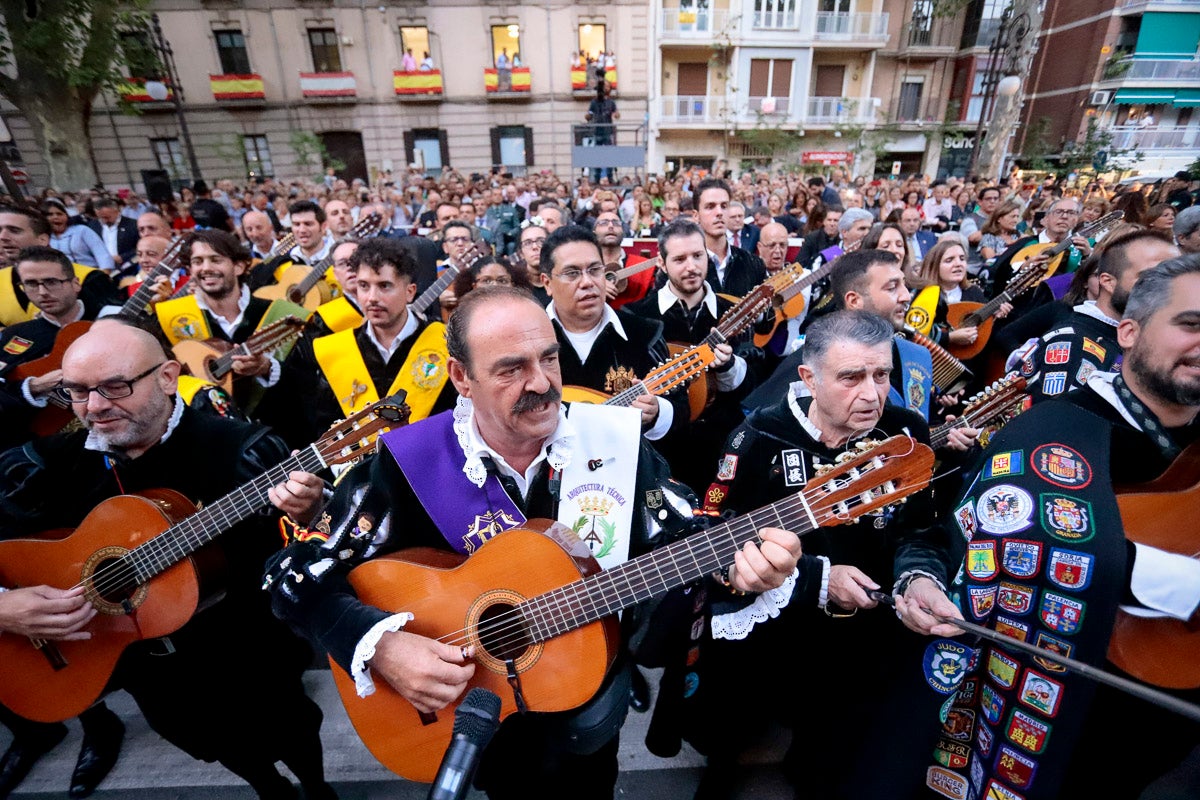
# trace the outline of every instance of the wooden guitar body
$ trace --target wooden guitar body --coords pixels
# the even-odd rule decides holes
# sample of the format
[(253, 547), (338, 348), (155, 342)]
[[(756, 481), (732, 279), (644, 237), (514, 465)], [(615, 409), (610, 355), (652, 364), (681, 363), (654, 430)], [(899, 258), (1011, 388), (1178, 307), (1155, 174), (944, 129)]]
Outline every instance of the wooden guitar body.
[[(706, 371), (700, 379), (694, 379), (687, 387), (690, 418), (694, 422), (715, 399), (717, 392), (716, 375), (710, 371)], [(691, 345), (673, 342), (668, 344), (669, 353), (673, 357), (680, 355), (693, 346)]]
[(572, 403), (578, 402), (583, 403), (603, 404), (611, 398), (609, 394), (586, 387), (574, 385), (564, 385), (562, 388), (562, 401)]
[[(995, 317), (990, 317), (977, 324), (977, 330), (978, 334), (975, 342), (964, 344), (947, 344), (946, 349), (957, 358), (964, 361), (973, 358), (982, 352), (990, 337), (994, 325)], [(984, 303), (964, 301), (948, 305), (947, 321), (952, 329), (970, 326), (964, 319), (984, 306)]]
[[(11, 382), (18, 384), (31, 377), (40, 377), (55, 370), (61, 369), (63, 356), (71, 344), (90, 329), (92, 321), (79, 321), (70, 324), (61, 329), (55, 339), (54, 345), (50, 352), (40, 358), (15, 366), (8, 377)], [(75, 421), (76, 417), (69, 405), (56, 403), (52, 398), (50, 404), (36, 412), (29, 425), (31, 431), (37, 436), (48, 436), (58, 432)]]
[(167, 529), (172, 524), (195, 510), (185, 497), (171, 490), (151, 490), (143, 495), (116, 496), (98, 505), (73, 532), (61, 539), (17, 539), (0, 542), (0, 584), (10, 588), (46, 585), (64, 589), (83, 583), (89, 599), (99, 612), (87, 627), (93, 638), (81, 641), (38, 641), (11, 633), (0, 636), (0, 663), (9, 675), (22, 675), (22, 681), (0, 680), (0, 703), (26, 719), (44, 722), (62, 721), (78, 715), (100, 697), (124, 648), (137, 641), (169, 635), (184, 625), (194, 614), (203, 598), (199, 571), (191, 559), (181, 561), (142, 585), (112, 566), (115, 559)]
[(321, 305), (333, 299), (332, 289), (323, 276), (310, 288), (301, 295), (302, 282), (311, 275), (313, 267), (297, 264), (288, 268), (280, 278), (278, 283), (262, 287), (254, 292), (254, 296), (271, 301), (284, 300), (303, 306), (307, 311), (314, 312)]
[[(1151, 483), (1117, 488), (1117, 500), (1126, 536), (1130, 540), (1194, 558), (1200, 557), (1200, 539), (1197, 535), (1196, 519), (1200, 513), (1200, 445), (1194, 444), (1184, 451), (1164, 474)], [(1200, 630), (1186, 622), (1171, 618), (1141, 618), (1119, 610), (1109, 645), (1108, 658), (1125, 672), (1151, 685), (1172, 689), (1192, 689), (1200, 687)]]
[(231, 371), (220, 377), (215, 376), (212, 368), (215, 360), (233, 349), (233, 345), (227, 341), (215, 338), (203, 340), (180, 340), (172, 349), (175, 357), (192, 376), (217, 384), (228, 393), (232, 393), (232, 389), (234, 373)]
[[(530, 520), (526, 528), (509, 530), (485, 544), (465, 562), (455, 555), (427, 549), (411, 550), (368, 561), (351, 571), (350, 581), (362, 602), (392, 612), (407, 611), (415, 615), (403, 631), (460, 645), (476, 647), (476, 671), (460, 698), (477, 685), (501, 697), (501, 720), (518, 710), (507, 676), (506, 659), (513, 659), (526, 705), (532, 712), (566, 711), (586, 703), (598, 691), (617, 652), (620, 637), (615, 615), (548, 638), (545, 631), (528, 634), (525, 626), (499, 628), (489, 633), (488, 620), (522, 602), (600, 571), (586, 546), (566, 527), (548, 520)], [(334, 663), (332, 671), (341, 699), (355, 728), (374, 756), (384, 765), (407, 780), (432, 782), (452, 737), (456, 702), (425, 718), (379, 675), (374, 675), (376, 691), (367, 698), (358, 698), (353, 679)]]

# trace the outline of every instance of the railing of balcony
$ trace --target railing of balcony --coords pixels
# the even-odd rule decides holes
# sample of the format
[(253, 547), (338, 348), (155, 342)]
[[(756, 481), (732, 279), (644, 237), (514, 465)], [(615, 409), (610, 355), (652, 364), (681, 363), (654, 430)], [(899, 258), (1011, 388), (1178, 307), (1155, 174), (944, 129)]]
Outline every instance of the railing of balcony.
[(799, 28), (799, 17), (794, 8), (784, 8), (780, 7), (772, 8), (768, 7), (761, 10), (756, 10), (753, 16), (753, 28), (760, 30), (794, 30)]
[[(1120, 77), (1126, 80), (1187, 81), (1200, 81), (1200, 59), (1194, 59), (1186, 61), (1172, 60), (1142, 59), (1132, 59), (1127, 70)], [(1127, 62), (1117, 62), (1123, 64)]]
[(1177, 149), (1192, 150), (1200, 146), (1200, 126), (1144, 128), (1134, 126), (1113, 126), (1107, 129), (1113, 136), (1111, 147), (1115, 149), (1148, 151)]
[(814, 39), (887, 39), (889, 14), (819, 12), (816, 17), (816, 26), (814, 32)]
[(662, 96), (660, 100), (660, 119), (665, 122), (682, 123), (705, 123), (722, 121), (726, 108), (724, 98), (715, 98), (707, 96)]
[(810, 97), (808, 101), (807, 114), (804, 121), (810, 124), (867, 123), (874, 120), (874, 110), (877, 104), (875, 98), (815, 97)]
[(728, 18), (728, 10), (690, 6), (684, 7), (664, 8), (662, 12), (662, 34), (666, 37), (707, 37), (723, 29)]
[(766, 115), (785, 115), (789, 113), (790, 107), (790, 97), (771, 97), (749, 97), (749, 108), (751, 112)]
[(1150, 5), (1189, 6), (1195, 8), (1200, 7), (1200, 0), (1121, 0), (1118, 4), (1118, 8), (1122, 10), (1127, 10), (1133, 8)]

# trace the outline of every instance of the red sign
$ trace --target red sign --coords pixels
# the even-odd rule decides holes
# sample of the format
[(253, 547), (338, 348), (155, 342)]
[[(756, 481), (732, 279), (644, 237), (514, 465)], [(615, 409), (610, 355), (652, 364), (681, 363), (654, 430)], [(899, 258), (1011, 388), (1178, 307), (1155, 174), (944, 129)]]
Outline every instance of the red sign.
[(28, 183), (29, 177), (28, 173), (20, 169), (12, 169), (10, 171), (12, 176), (18, 185), (24, 186)]
[(843, 164), (850, 164), (853, 159), (853, 153), (842, 151), (804, 151), (802, 154), (802, 163), (807, 164), (812, 164), (819, 163), (824, 165)]

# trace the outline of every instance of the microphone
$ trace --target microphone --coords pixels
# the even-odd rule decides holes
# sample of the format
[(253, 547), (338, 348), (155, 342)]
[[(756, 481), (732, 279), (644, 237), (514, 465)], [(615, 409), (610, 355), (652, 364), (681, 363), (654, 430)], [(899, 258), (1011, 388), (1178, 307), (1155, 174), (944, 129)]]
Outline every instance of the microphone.
[(499, 696), (487, 689), (476, 687), (470, 691), (455, 712), (452, 740), (444, 756), (429, 793), (428, 800), (462, 800), (467, 797), (473, 777), (483, 751), (498, 728), (501, 703)]

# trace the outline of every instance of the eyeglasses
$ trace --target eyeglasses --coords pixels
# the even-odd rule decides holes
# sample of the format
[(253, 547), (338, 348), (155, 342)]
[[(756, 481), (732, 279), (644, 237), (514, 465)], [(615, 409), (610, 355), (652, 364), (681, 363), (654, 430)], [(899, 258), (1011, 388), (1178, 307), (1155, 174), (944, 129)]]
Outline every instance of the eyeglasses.
[(581, 279), (585, 272), (590, 280), (595, 281), (602, 279), (605, 269), (603, 265), (594, 265), (585, 270), (581, 270), (577, 268), (569, 268), (556, 275), (552, 273), (552, 277), (556, 278), (567, 284), (577, 283)]
[(342, 269), (349, 268), (352, 259), (340, 259), (334, 261), (332, 265), (336, 268)]
[(470, 237), (462, 236), (455, 237), (449, 237), (443, 240), (451, 244), (465, 244), (471, 241)]
[(1054, 216), (1062, 218), (1078, 216), (1082, 213), (1078, 210), (1072, 209), (1057, 209), (1049, 213), (1050, 216)]
[(539, 249), (543, 247), (547, 237), (537, 237), (535, 238), (526, 240), (520, 243), (522, 248)]
[(504, 276), (502, 277), (498, 276), (496, 277), (481, 277), (476, 280), (476, 285), (479, 286), (506, 285), (512, 285), (512, 281), (510, 277)]
[(607, 219), (605, 220), (597, 220), (593, 226), (597, 228), (602, 227), (620, 227), (621, 224), (619, 220), (613, 220)]
[(92, 392), (97, 392), (103, 397), (110, 400), (121, 399), (132, 395), (134, 384), (153, 373), (167, 362), (161, 362), (134, 377), (127, 380), (108, 380), (96, 386), (89, 387), (66, 385), (61, 385), (55, 388), (55, 392), (63, 399), (75, 404), (87, 403)]
[(43, 288), (49, 291), (54, 291), (74, 279), (47, 278), (47, 279), (23, 281), (19, 284), (20, 288), (27, 293), (35, 292)]

